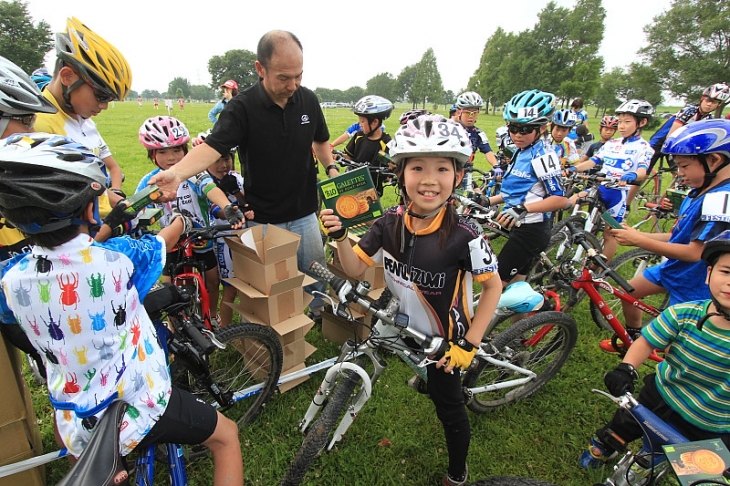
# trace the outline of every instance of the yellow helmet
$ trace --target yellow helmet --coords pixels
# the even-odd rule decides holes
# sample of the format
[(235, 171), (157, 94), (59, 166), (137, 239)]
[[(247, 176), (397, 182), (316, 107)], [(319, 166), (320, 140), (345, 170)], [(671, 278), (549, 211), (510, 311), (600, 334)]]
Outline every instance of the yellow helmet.
[(127, 96), (131, 87), (132, 76), (130, 67), (123, 55), (113, 46), (74, 17), (67, 19), (67, 32), (56, 33), (56, 50), (58, 58), (74, 69), (84, 80), (89, 82), (97, 89), (121, 101)]

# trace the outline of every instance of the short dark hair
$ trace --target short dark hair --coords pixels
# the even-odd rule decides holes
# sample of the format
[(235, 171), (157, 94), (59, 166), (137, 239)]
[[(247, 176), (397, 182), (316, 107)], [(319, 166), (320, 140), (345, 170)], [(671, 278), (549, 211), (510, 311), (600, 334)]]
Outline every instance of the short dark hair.
[(261, 37), (257, 46), (257, 59), (263, 67), (268, 68), (270, 62), (277, 44), (285, 40), (290, 40), (295, 42), (303, 52), (302, 44), (299, 39), (291, 32), (279, 30), (274, 30), (268, 32)]
[[(23, 226), (35, 223), (41, 225), (56, 217), (54, 213), (47, 209), (35, 207), (12, 208), (3, 208), (3, 215), (8, 222), (17, 226)], [(73, 239), (79, 234), (80, 225), (72, 224), (47, 233), (28, 233), (21, 231), (31, 244), (51, 249), (61, 245)], [(84, 209), (88, 206), (85, 203)]]
[(585, 124), (581, 124), (576, 127), (576, 134), (581, 137), (586, 135), (590, 132)]
[(571, 104), (571, 108), (575, 108), (582, 109), (584, 105), (582, 98), (578, 97), (574, 99)]

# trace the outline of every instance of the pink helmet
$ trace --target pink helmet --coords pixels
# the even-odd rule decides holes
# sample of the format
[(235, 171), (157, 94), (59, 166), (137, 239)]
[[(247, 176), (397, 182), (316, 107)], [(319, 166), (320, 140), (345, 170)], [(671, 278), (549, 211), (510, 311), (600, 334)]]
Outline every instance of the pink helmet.
[(175, 147), (187, 144), (190, 140), (190, 136), (188, 130), (183, 123), (173, 117), (167, 116), (157, 116), (148, 119), (142, 124), (139, 130), (139, 139), (143, 146), (148, 149), (159, 149)]

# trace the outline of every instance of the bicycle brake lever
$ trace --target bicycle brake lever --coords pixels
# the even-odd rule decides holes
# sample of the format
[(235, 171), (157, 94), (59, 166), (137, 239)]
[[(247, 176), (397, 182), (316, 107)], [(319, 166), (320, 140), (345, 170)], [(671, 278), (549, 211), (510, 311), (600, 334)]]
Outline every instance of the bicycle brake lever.
[(201, 332), (209, 338), (213, 345), (215, 345), (217, 348), (222, 350), (226, 348), (227, 346), (216, 338), (214, 333), (211, 331), (207, 329), (203, 329)]

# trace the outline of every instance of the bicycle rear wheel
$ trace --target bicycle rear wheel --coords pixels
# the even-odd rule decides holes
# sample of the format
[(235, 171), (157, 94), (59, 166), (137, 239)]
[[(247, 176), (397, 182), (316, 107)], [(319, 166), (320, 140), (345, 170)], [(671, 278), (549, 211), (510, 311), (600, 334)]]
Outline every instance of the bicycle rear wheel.
[(497, 477), (486, 478), (469, 484), (468, 486), (555, 486), (554, 484), (528, 478), (514, 477), (508, 477), (503, 476)]
[[(236, 323), (222, 329), (214, 336), (225, 345), (225, 349), (218, 349), (207, 357), (207, 362), (213, 381), (223, 392), (242, 393), (243, 397), (237, 397), (233, 406), (226, 412), (227, 416), (241, 425), (248, 425), (256, 419), (275, 391), (281, 371), (283, 354), (279, 339), (269, 327), (248, 323)], [(173, 360), (171, 367), (174, 383), (190, 391), (209, 403), (214, 403), (215, 399), (203, 385), (195, 380), (190, 372), (181, 375)]]
[[(576, 344), (578, 332), (575, 321), (568, 315), (562, 312), (545, 311), (519, 321), (493, 339), (492, 346), (498, 350), (496, 358), (529, 370), (536, 374), (535, 378), (523, 385), (474, 394), (468, 405), (469, 409), (478, 413), (484, 413), (496, 408), (533, 395), (558, 373), (571, 354)], [(463, 383), (466, 388), (472, 388), (489, 385), (497, 385), (523, 376), (505, 367), (493, 364), (478, 358), (476, 366), (466, 371)], [(548, 331), (539, 340), (531, 341), (539, 331)]]
[[(656, 265), (661, 262), (662, 257), (647, 250), (637, 248), (619, 255), (610, 262), (610, 267), (619, 273), (627, 282), (636, 276), (640, 276), (647, 267)], [(625, 322), (625, 320), (620, 299), (612, 294), (601, 288), (597, 288), (601, 297), (605, 300), (613, 315), (615, 315), (620, 322)], [(661, 311), (667, 307), (669, 301), (669, 297), (668, 293), (663, 293), (646, 297), (641, 301), (652, 306)], [(590, 305), (591, 316), (598, 327), (605, 330), (613, 332), (613, 329), (595, 304), (591, 300)]]
[(331, 391), (330, 397), (317, 419), (308, 429), (302, 445), (296, 454), (285, 476), (281, 481), (279, 486), (296, 486), (300, 484), (315, 457), (323, 451), (332, 436), (333, 431), (343, 416), (354, 395), (355, 389), (362, 381), (359, 375), (352, 371), (344, 371), (339, 375), (338, 382)]

